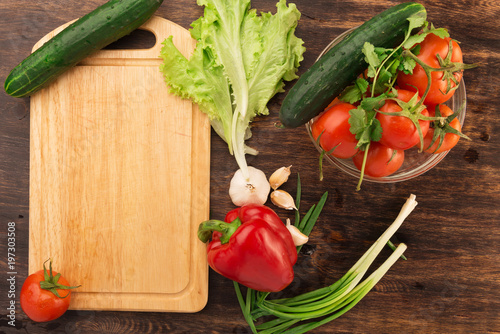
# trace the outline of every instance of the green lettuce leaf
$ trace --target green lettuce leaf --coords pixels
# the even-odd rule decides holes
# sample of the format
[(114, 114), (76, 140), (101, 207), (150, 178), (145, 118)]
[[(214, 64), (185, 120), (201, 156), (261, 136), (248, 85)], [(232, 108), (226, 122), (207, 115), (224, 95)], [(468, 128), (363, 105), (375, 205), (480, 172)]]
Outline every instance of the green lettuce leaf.
[(192, 100), (209, 116), (213, 129), (227, 142), (230, 153), (234, 155), (238, 164), (244, 175), (248, 175), (245, 155), (258, 153), (244, 144), (250, 135), (250, 123), (256, 115), (268, 115), (267, 103), (276, 93), (284, 91), (284, 81), (290, 81), (297, 78), (296, 73), (305, 52), (302, 40), (295, 36), (295, 29), (300, 18), (300, 13), (294, 4), (287, 5), (285, 0), (280, 0), (277, 4), (277, 14), (265, 13), (258, 15), (255, 9), (250, 9), (250, 0), (198, 0), (198, 5), (204, 6), (204, 15), (192, 23), (191, 36), (198, 41), (194, 54), (188, 60), (177, 50), (170, 37), (165, 40), (161, 53), (163, 63), (160, 68), (171, 93)]

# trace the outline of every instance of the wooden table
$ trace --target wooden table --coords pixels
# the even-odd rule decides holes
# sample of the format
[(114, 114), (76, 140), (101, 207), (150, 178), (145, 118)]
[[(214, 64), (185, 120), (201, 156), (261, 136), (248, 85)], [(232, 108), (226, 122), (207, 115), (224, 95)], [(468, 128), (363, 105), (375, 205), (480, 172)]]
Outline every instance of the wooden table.
[[(361, 191), (355, 192), (356, 179), (343, 174), (332, 166), (325, 166), (325, 181), (318, 182), (318, 155), (303, 127), (291, 130), (279, 130), (274, 127), (284, 94), (278, 95), (269, 102), (270, 116), (255, 119), (251, 144), (261, 152), (259, 156), (248, 158), (249, 162), (269, 174), (280, 166), (291, 165), (294, 173), (283, 189), (295, 192), (296, 172), (300, 173), (303, 191), (302, 207), (307, 208), (316, 202), (324, 191), (329, 191), (330, 197), (307, 246), (300, 255), (296, 269), (296, 279), (287, 292), (291, 294), (325, 286), (340, 278), (392, 221), (410, 192), (416, 194), (419, 205), (396, 235), (398, 240), (408, 244), (407, 261), (399, 261), (367, 296), (347, 314), (315, 331), (321, 333), (500, 333), (499, 240), (500, 175), (499, 106), (500, 89), (496, 80), (500, 73), (500, 36), (499, 25), (500, 5), (497, 1), (443, 1), (420, 1), (427, 7), (429, 20), (438, 26), (446, 27), (462, 44), (465, 62), (482, 64), (464, 75), (468, 98), (466, 123), (463, 131), (473, 140), (460, 142), (438, 166), (420, 177), (402, 183), (390, 184), (364, 183)], [(29, 188), (29, 98), (15, 99), (2, 92), (0, 96), (0, 268), (0, 333), (249, 333), (230, 281), (210, 270), (208, 303), (202, 311), (195, 314), (69, 311), (61, 318), (49, 323), (35, 324), (25, 316), (19, 305), (19, 291), (28, 272)], [(47, 1), (3, 0), (1, 6), (0, 77), (3, 81), (11, 69), (26, 56), (41, 37), (59, 25), (81, 16), (102, 4), (104, 0), (80, 1)], [(347, 29), (360, 24), (370, 17), (401, 1), (337, 1), (297, 0), (297, 5), (302, 15), (296, 34), (304, 40), (307, 49), (300, 73), (310, 66), (328, 42)], [(224, 143), (212, 132), (211, 217), (220, 219), (233, 207), (227, 193), (230, 177), (237, 168)], [(16, 320), (14, 328), (7, 323), (6, 310), (12, 298), (8, 296), (7, 237), (9, 221), (16, 224), (15, 266)], [(165, 1), (156, 14), (186, 27), (203, 13), (194, 1), (179, 1)], [(254, 0), (251, 6), (261, 11), (275, 11), (275, 1)]]

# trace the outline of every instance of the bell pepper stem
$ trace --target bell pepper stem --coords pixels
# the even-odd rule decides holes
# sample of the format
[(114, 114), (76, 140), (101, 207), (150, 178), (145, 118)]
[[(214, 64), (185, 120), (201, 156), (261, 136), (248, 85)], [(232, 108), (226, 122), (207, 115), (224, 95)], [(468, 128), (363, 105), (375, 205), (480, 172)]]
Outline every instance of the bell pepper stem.
[(217, 231), (222, 233), (222, 236), (220, 238), (221, 243), (224, 244), (228, 242), (231, 236), (242, 224), (239, 218), (237, 218), (230, 223), (218, 220), (208, 220), (203, 222), (199, 225), (198, 232), (198, 238), (204, 243), (210, 240), (213, 231)]

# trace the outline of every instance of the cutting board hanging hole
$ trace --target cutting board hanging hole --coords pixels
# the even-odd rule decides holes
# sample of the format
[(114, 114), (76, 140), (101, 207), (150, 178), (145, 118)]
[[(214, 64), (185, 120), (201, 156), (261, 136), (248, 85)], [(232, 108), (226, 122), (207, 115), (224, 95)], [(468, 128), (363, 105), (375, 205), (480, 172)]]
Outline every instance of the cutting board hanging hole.
[(112, 43), (105, 47), (104, 49), (113, 50), (120, 50), (143, 49), (150, 49), (155, 46), (156, 42), (156, 37), (151, 31), (140, 29), (136, 29), (131, 33)]

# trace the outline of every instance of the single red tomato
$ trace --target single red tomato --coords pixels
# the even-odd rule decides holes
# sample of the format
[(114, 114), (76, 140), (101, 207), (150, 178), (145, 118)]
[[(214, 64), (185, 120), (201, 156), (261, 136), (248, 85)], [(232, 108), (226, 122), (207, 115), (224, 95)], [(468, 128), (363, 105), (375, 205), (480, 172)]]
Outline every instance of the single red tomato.
[[(368, 151), (366, 159), (364, 174), (373, 177), (382, 177), (391, 175), (401, 167), (404, 161), (404, 150), (394, 150), (377, 142), (371, 142)], [(361, 151), (353, 157), (353, 164), (361, 171), (364, 158), (365, 152)]]
[(71, 298), (71, 290), (77, 286), (70, 287), (68, 282), (64, 277), (58, 276), (58, 272), (52, 271), (52, 265), (50, 262), (50, 274), (46, 269), (44, 263), (44, 269), (28, 276), (21, 289), (20, 296), (20, 300), (21, 308), (30, 319), (37, 322), (47, 322), (58, 318), (66, 312), (69, 306)]
[[(460, 136), (456, 134), (449, 132), (448, 127), (452, 128), (459, 132), (461, 131), (461, 125), (458, 118), (454, 118), (451, 122), (439, 123), (439, 121), (434, 121), (424, 139), (424, 150), (425, 152), (438, 154), (451, 149), (458, 143)], [(446, 105), (439, 105), (440, 116), (447, 117), (453, 114), (453, 111)], [(429, 108), (431, 117), (435, 116), (436, 112), (435, 105)]]
[[(388, 147), (397, 150), (406, 150), (420, 143), (420, 138), (417, 127), (415, 125), (409, 117), (405, 116), (386, 115), (379, 112), (376, 117), (379, 121), (382, 128), (382, 136), (379, 142)], [(380, 111), (390, 113), (398, 113), (405, 114), (408, 112), (402, 109), (394, 100), (388, 99), (380, 109)], [(398, 99), (408, 103), (416, 93), (414, 92), (402, 89), (398, 89)], [(431, 122), (423, 120), (417, 120), (424, 138), (427, 133)], [(427, 109), (423, 109), (420, 114), (427, 117), (429, 114)], [(416, 115), (411, 115), (411, 117), (416, 117)]]
[[(461, 49), (458, 43), (449, 37), (442, 38), (430, 32), (420, 44), (420, 49), (417, 57), (426, 64), (434, 68), (438, 68), (442, 67), (437, 56), (438, 55), (444, 60), (450, 51), (449, 44), (452, 40), (452, 52), (450, 61), (454, 63), (463, 63), (463, 58)], [(424, 99), (424, 103), (436, 105), (445, 102), (451, 98), (455, 91), (456, 83), (449, 80), (450, 86), (448, 89), (448, 82), (445, 80), (443, 71), (431, 71), (431, 85), (428, 94)], [(414, 91), (418, 91), (420, 95), (423, 95), (428, 85), (428, 79), (424, 70), (418, 63), (414, 69), (412, 74), (406, 74), (400, 71), (397, 78), (398, 85), (402, 88)], [(459, 83), (464, 72), (461, 70), (453, 73), (455, 80)]]
[(312, 129), (312, 135), (316, 142), (321, 134), (319, 145), (327, 152), (334, 150), (330, 154), (335, 157), (340, 158), (349, 158), (355, 155), (359, 151), (356, 147), (357, 141), (354, 134), (350, 132), (349, 116), (350, 117), (349, 111), (357, 107), (347, 103), (342, 102), (333, 105), (325, 110), (325, 111), (318, 119), (313, 122)]

